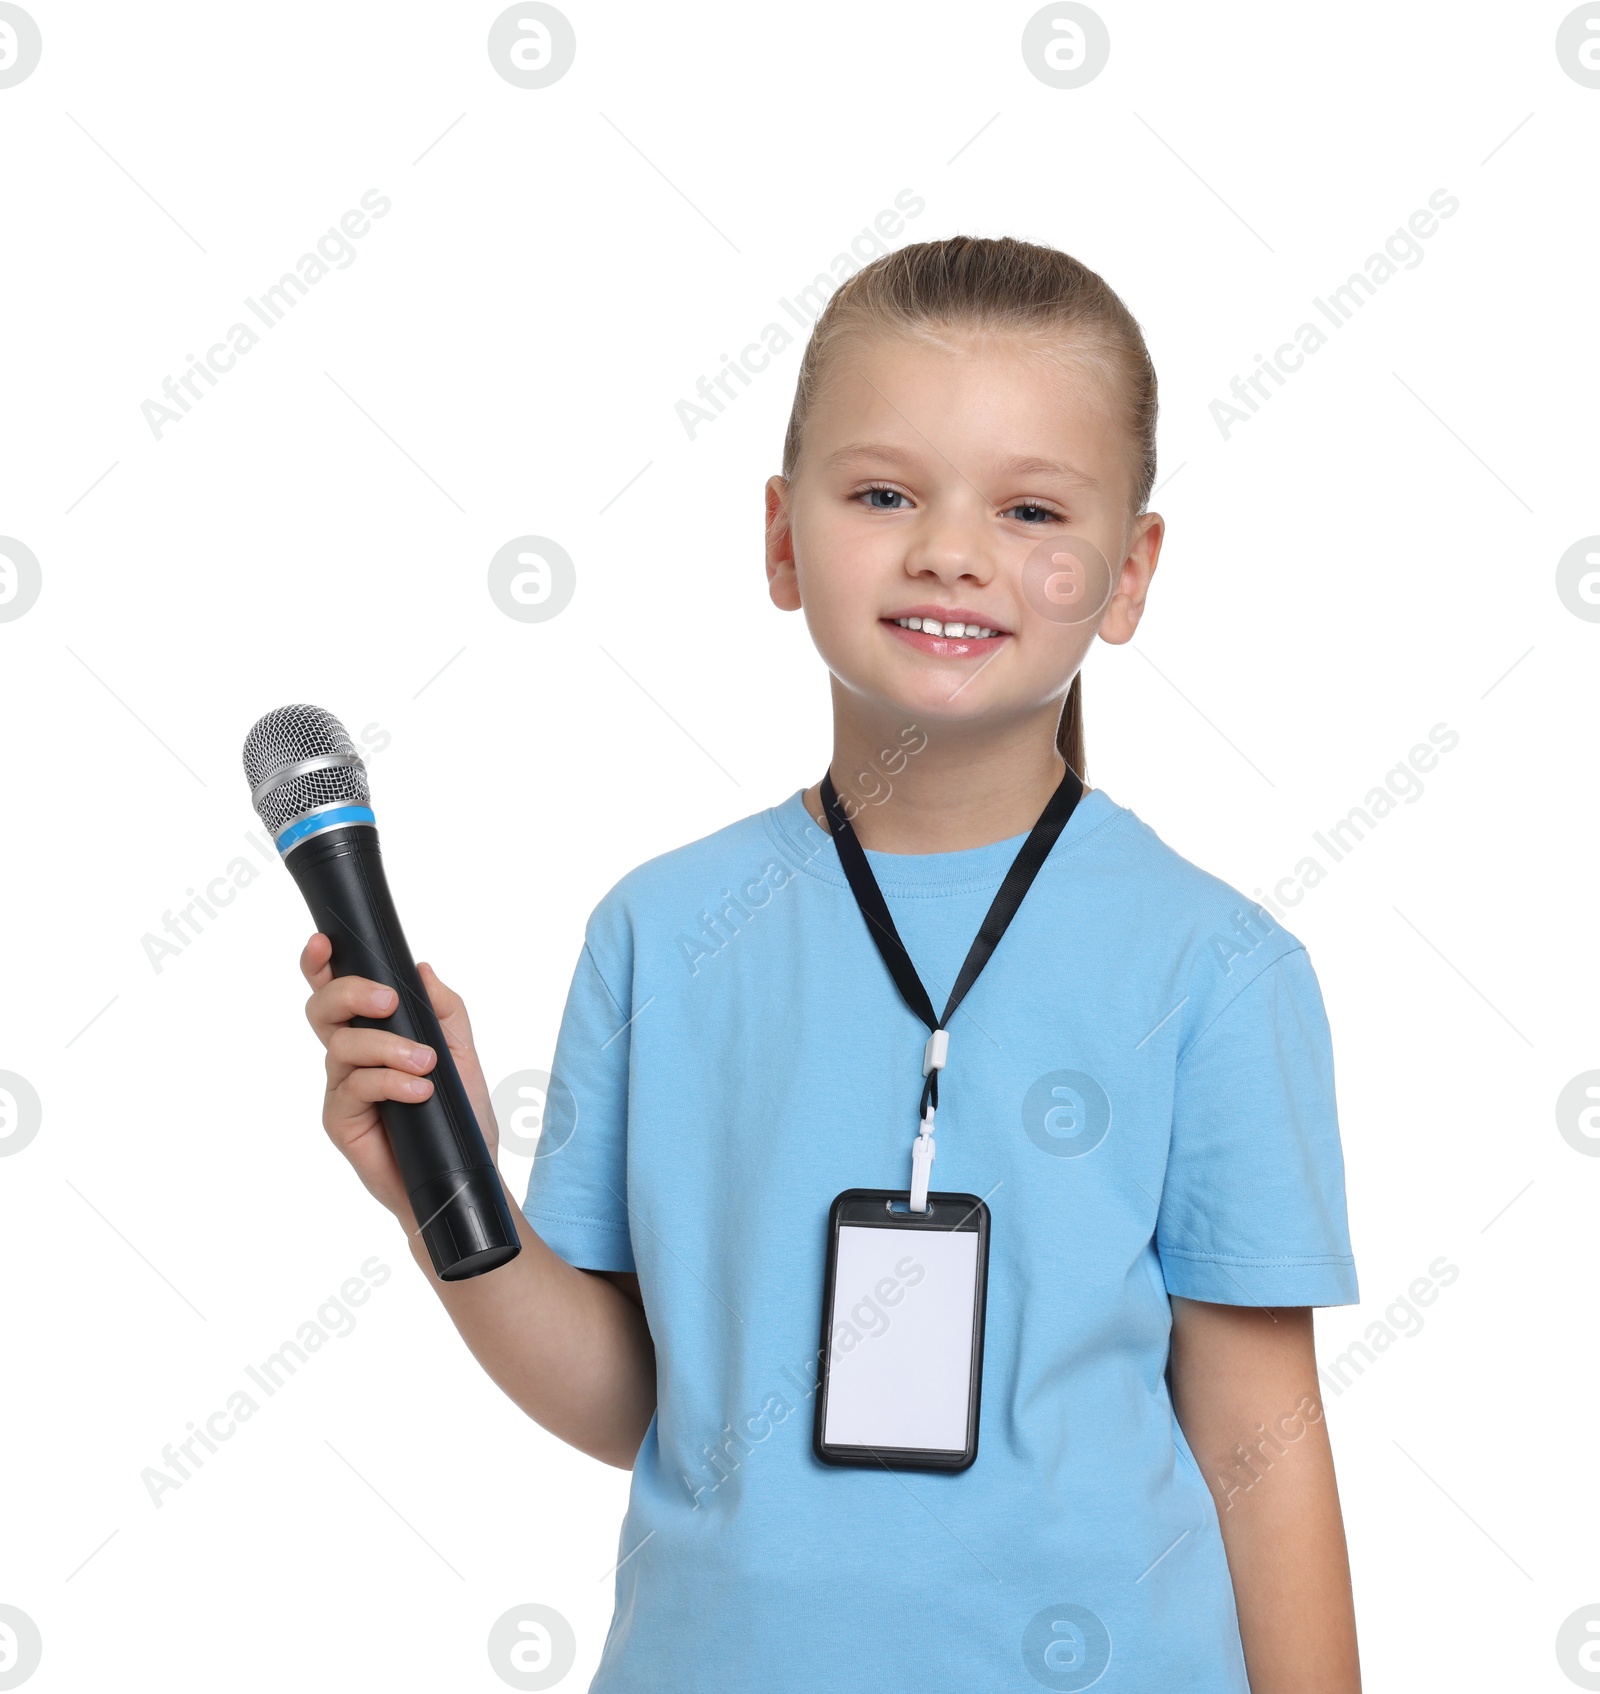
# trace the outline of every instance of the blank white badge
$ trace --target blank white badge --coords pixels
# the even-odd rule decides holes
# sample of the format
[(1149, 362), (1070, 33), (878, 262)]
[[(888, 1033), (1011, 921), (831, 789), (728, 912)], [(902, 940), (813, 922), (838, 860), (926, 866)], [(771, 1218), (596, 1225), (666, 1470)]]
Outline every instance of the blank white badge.
[(831, 1445), (952, 1451), (966, 1448), (973, 1347), (978, 1235), (974, 1230), (910, 1229), (843, 1225), (838, 1232), (824, 1440)]

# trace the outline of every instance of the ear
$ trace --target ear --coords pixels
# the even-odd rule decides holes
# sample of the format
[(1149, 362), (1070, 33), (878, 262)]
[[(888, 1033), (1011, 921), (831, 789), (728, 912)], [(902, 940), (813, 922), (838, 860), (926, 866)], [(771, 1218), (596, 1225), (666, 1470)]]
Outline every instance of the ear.
[(1164, 531), (1164, 521), (1158, 514), (1146, 513), (1138, 518), (1121, 568), (1113, 595), (1098, 631), (1100, 638), (1111, 644), (1124, 644), (1132, 638), (1142, 615), (1151, 580), (1156, 569)]
[(771, 599), (781, 610), (798, 611), (801, 605), (794, 554), (789, 504), (790, 486), (782, 475), (775, 475), (765, 484), (766, 518), (766, 571)]

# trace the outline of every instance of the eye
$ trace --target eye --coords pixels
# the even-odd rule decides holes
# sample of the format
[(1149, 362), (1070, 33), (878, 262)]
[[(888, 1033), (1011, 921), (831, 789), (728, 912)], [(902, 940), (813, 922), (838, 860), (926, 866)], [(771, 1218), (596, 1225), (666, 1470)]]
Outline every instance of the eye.
[(1060, 521), (1061, 514), (1036, 502), (1029, 501), (1019, 503), (1008, 509), (1007, 515), (1019, 513), (1036, 514), (1022, 519), (1023, 523), (1034, 524), (1050, 521)]
[(869, 509), (883, 511), (897, 511), (905, 508), (893, 504), (879, 503), (871, 497), (878, 495), (885, 495), (904, 502), (908, 498), (900, 491), (887, 485), (875, 484), (857, 491), (851, 499), (863, 501)]

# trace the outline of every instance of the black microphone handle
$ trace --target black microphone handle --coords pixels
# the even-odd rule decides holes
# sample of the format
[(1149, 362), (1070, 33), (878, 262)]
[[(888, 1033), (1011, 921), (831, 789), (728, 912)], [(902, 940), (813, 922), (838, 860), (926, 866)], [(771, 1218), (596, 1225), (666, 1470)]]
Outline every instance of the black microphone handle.
[(395, 1012), (386, 1018), (354, 1016), (353, 1026), (384, 1028), (434, 1050), (433, 1093), (421, 1102), (380, 1101), (381, 1116), (433, 1267), (440, 1280), (461, 1280), (488, 1272), (516, 1256), (521, 1245), (503, 1188), (445, 1038), (412, 959), (388, 888), (375, 826), (352, 824), (315, 835), (293, 847), (284, 861), (303, 893), (319, 931), (332, 940), (331, 966), (334, 976), (359, 975), (392, 987), (399, 997)]

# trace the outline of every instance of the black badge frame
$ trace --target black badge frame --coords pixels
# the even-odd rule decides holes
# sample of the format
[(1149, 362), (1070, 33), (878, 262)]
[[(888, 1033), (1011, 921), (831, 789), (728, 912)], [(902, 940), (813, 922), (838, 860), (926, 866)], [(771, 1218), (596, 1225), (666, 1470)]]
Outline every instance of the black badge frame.
[[(906, 1190), (852, 1189), (840, 1193), (830, 1206), (819, 1354), (819, 1376), (814, 1408), (813, 1453), (819, 1462), (832, 1466), (956, 1472), (972, 1466), (978, 1451), (990, 1220), (989, 1210), (981, 1198), (965, 1193), (933, 1192), (928, 1195), (928, 1211), (920, 1214), (892, 1208), (906, 1205)], [(885, 1447), (831, 1443), (825, 1439), (830, 1381), (831, 1344), (840, 1228), (847, 1227), (889, 1228), (901, 1234), (923, 1231), (972, 1231), (978, 1236), (976, 1249), (966, 1439), (960, 1449)]]

